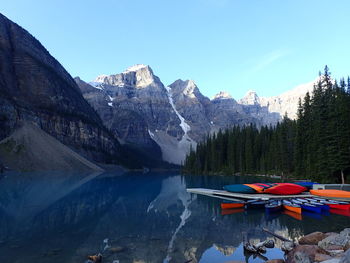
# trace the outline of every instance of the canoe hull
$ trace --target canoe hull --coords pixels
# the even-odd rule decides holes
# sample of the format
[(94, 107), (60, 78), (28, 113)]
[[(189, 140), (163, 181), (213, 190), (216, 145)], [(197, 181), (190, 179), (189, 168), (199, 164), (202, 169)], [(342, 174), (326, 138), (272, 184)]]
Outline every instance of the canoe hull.
[(311, 206), (302, 204), (300, 205), (303, 211), (304, 210), (311, 212), (317, 213), (321, 213), (322, 210), (321, 207)]
[(284, 209), (295, 213), (300, 214), (302, 213), (302, 209), (301, 207), (297, 207), (286, 205), (284, 203), (283, 207)]
[(229, 209), (242, 208), (244, 207), (244, 203), (221, 203), (221, 208), (224, 209)]
[(343, 198), (350, 198), (350, 191), (337, 190), (331, 189), (327, 189), (323, 190), (310, 190), (310, 192), (312, 195), (328, 197)]

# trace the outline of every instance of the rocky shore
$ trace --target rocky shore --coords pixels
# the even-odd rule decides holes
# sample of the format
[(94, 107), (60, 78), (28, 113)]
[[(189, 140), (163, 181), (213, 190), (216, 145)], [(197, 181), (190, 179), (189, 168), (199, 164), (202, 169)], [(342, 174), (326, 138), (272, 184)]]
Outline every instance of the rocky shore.
[(267, 261), (264, 263), (313, 263), (317, 262), (328, 263), (350, 263), (350, 228), (347, 228), (339, 233), (329, 232), (331, 233), (314, 232), (302, 237), (298, 241), (286, 254), (285, 259), (276, 259)]

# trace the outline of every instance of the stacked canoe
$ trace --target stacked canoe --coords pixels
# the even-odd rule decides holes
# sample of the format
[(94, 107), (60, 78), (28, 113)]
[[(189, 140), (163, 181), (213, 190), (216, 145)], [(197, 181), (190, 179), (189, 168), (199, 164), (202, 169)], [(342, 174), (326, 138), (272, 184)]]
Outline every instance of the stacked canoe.
[(227, 185), (222, 188), (227, 191), (237, 193), (252, 194), (257, 193), (262, 194), (260, 193), (279, 195), (295, 195), (307, 191), (312, 187), (313, 183), (306, 182), (306, 183), (300, 182), (302, 183), (263, 183), (243, 184), (239, 184)]
[[(283, 195), (283, 198), (276, 198), (265, 201), (258, 198), (244, 201), (227, 201), (221, 204), (221, 209), (252, 209), (265, 208), (266, 212), (271, 213), (282, 211), (286, 214), (299, 218), (296, 214), (300, 215), (303, 213), (315, 213), (320, 214), (326, 212), (330, 212), (343, 215), (350, 216), (350, 202), (346, 202), (332, 199), (326, 199), (327, 197), (332, 198), (350, 198), (350, 191), (334, 190), (312, 190), (314, 183), (310, 182), (298, 182), (296, 183), (260, 183), (227, 185), (222, 188), (227, 191), (242, 194), (243, 199), (244, 194), (262, 194)], [(300, 194), (309, 190), (313, 197), (302, 195), (298, 196)], [(286, 197), (293, 194), (293, 198), (289, 197)]]
[(248, 209), (252, 209), (265, 208), (266, 213), (272, 213), (279, 212), (284, 210), (288, 215), (292, 212), (291, 216), (298, 217), (294, 214), (301, 214), (305, 212), (308, 212), (320, 214), (329, 211), (333, 213), (338, 214), (350, 216), (350, 202), (345, 202), (341, 201), (331, 200), (315, 197), (317, 198), (294, 198), (283, 200), (263, 201), (265, 200), (255, 200), (232, 202), (227, 201), (221, 204), (221, 208), (224, 210), (229, 209), (241, 209), (243, 208)]

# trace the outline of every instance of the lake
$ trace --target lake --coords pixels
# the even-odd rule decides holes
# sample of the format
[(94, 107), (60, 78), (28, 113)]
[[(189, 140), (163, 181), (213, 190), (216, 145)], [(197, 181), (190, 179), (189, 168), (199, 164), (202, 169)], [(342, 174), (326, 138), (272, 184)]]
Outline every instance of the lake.
[(190, 259), (194, 262), (206, 263), (225, 262), (236, 260), (251, 262), (263, 262), (267, 259), (282, 258), (283, 254), (279, 251), (280, 242), (275, 240), (277, 248), (269, 249), (262, 258), (244, 255), (242, 245), (242, 238), (247, 237), (253, 244), (272, 237), (262, 231), (263, 226), (287, 238), (294, 239), (314, 231), (339, 231), (349, 226), (349, 217), (335, 214), (327, 214), (319, 216), (314, 214), (303, 214), (301, 218), (281, 213), (270, 215), (265, 214), (264, 210), (235, 210), (228, 212), (221, 211), (219, 199), (188, 194), (185, 188), (200, 187), (221, 189), (224, 184), (260, 181), (264, 178), (243, 177), (183, 176), (175, 174), (134, 173), (120, 174), (107, 173), (103, 174), (74, 174), (53, 172), (39, 173), (17, 173), (11, 172), (0, 178), (0, 263), (85, 262), (88, 255), (102, 253), (104, 262), (131, 262), (135, 263), (150, 262), (175, 262), (184, 263)]

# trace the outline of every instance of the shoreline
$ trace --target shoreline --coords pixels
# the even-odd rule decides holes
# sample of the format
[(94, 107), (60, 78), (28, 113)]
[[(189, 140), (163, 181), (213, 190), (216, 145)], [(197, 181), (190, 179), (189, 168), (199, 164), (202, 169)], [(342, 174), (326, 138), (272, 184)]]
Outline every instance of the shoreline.
[(313, 232), (300, 238), (297, 242), (292, 242), (286, 241), (282, 243), (281, 250), (285, 252), (284, 259), (274, 259), (266, 261), (265, 263), (311, 263), (315, 262), (326, 263), (350, 263), (350, 228), (346, 228), (338, 233), (334, 232)]

